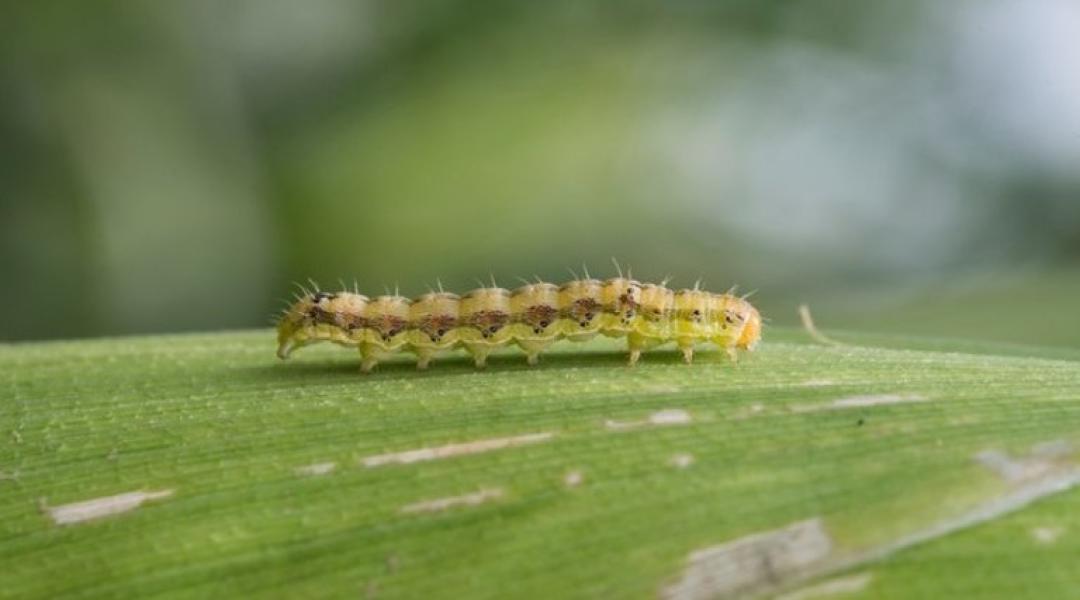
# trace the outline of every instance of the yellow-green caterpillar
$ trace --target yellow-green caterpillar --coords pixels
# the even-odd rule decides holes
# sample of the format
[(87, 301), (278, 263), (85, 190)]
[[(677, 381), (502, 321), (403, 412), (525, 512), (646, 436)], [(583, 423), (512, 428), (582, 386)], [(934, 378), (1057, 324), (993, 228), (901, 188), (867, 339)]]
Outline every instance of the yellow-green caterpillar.
[(418, 369), (425, 369), (438, 352), (464, 347), (474, 358), (477, 367), (483, 368), (491, 350), (514, 343), (526, 353), (528, 364), (535, 366), (542, 351), (558, 340), (584, 341), (598, 335), (627, 338), (631, 365), (637, 363), (643, 350), (675, 341), (689, 364), (696, 345), (707, 342), (718, 345), (734, 360), (738, 349), (753, 350), (761, 338), (762, 316), (746, 299), (729, 293), (715, 294), (694, 288), (674, 291), (661, 284), (642, 283), (622, 276), (606, 280), (579, 279), (560, 285), (541, 282), (527, 284), (512, 291), (493, 286), (475, 289), (461, 296), (439, 290), (411, 299), (394, 294), (370, 298), (354, 292), (306, 291), (286, 310), (278, 323), (278, 356), (284, 359), (295, 349), (322, 340), (360, 349), (362, 370), (368, 372), (388, 356), (405, 350), (416, 354)]

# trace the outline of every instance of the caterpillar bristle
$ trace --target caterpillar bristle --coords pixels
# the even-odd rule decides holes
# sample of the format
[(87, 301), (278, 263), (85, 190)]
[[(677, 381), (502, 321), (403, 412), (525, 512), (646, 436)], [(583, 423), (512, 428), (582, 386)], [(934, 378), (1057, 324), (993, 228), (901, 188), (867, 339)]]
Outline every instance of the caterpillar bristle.
[(418, 368), (426, 368), (436, 354), (457, 348), (468, 350), (480, 368), (493, 349), (512, 344), (521, 348), (530, 366), (537, 363), (542, 352), (558, 340), (583, 341), (598, 335), (627, 338), (631, 365), (639, 361), (643, 350), (674, 342), (687, 362), (692, 362), (697, 344), (713, 343), (730, 355), (737, 349), (753, 350), (759, 339), (763, 319), (744, 297), (703, 291), (700, 278), (691, 289), (669, 290), (670, 276), (656, 285), (634, 281), (629, 268), (624, 278), (622, 266), (612, 259), (619, 276), (602, 282), (593, 280), (585, 268), (585, 280), (577, 277), (561, 286), (547, 283), (537, 276), (535, 282), (519, 277), (522, 287), (512, 291), (500, 288), (492, 272), (490, 284), (477, 280), (478, 288), (460, 296), (445, 292), (442, 282), (437, 279), (438, 294), (428, 285), (429, 293), (413, 299), (400, 296), (400, 285), (384, 286), (386, 294), (371, 299), (359, 293), (355, 280), (351, 293), (343, 280), (341, 293), (323, 293), (314, 280), (308, 280), (314, 291), (295, 283), (303, 293), (277, 317), (279, 356), (287, 357), (291, 351), (314, 342), (327, 341), (360, 349), (363, 371), (369, 371), (386, 357), (406, 350), (416, 355)]
[(619, 263), (615, 257), (612, 257), (611, 260), (616, 270), (618, 278), (623, 278), (623, 274), (622, 269)]

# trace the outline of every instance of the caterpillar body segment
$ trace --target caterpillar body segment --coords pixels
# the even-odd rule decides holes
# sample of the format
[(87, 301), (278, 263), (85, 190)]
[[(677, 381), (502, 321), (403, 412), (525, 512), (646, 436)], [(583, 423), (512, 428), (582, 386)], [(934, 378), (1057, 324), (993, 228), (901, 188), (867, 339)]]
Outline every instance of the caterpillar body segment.
[(559, 302), (560, 314), (559, 329), (562, 336), (572, 341), (587, 341), (599, 334), (604, 323), (601, 318), (604, 314), (603, 293), (603, 283), (597, 280), (585, 279), (571, 281), (559, 287)]
[(318, 341), (329, 341), (347, 346), (358, 346), (363, 340), (363, 317), (366, 306), (369, 302), (368, 298), (360, 294), (316, 292), (299, 297), (278, 322), (278, 356), (284, 360), (293, 350)]
[(409, 319), (411, 326), (408, 337), (409, 348), (417, 355), (418, 360), (417, 365), (420, 370), (426, 369), (433, 357), (439, 352), (456, 348), (460, 341), (460, 332), (458, 326), (458, 316), (460, 312), (461, 298), (455, 294), (443, 292), (425, 294), (413, 301), (409, 309)]
[(674, 341), (688, 364), (692, 361), (695, 348), (704, 343), (716, 344), (735, 360), (738, 349), (753, 350), (761, 337), (761, 316), (747, 300), (729, 293), (716, 295), (696, 288), (674, 291), (661, 284), (641, 283), (623, 276), (606, 280), (578, 279), (559, 286), (545, 282), (530, 283), (512, 291), (496, 287), (478, 288), (461, 296), (439, 290), (411, 300), (394, 294), (369, 298), (351, 291), (306, 293), (284, 312), (278, 324), (278, 356), (286, 359), (293, 350), (315, 342), (328, 341), (360, 350), (362, 371), (369, 371), (389, 356), (406, 350), (416, 355), (418, 368), (425, 369), (438, 354), (461, 347), (471, 354), (477, 367), (483, 368), (490, 353), (497, 348), (513, 344), (523, 351), (530, 366), (537, 363), (542, 352), (559, 340), (584, 341), (599, 335), (627, 338), (631, 366), (637, 362), (643, 351)]

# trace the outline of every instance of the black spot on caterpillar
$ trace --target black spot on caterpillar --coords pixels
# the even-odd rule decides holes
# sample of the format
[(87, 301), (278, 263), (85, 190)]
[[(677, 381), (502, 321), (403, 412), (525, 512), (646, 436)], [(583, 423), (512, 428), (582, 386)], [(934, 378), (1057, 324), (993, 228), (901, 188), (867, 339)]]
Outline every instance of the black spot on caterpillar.
[(404, 350), (417, 355), (417, 367), (424, 370), (437, 353), (463, 347), (473, 356), (477, 367), (484, 367), (488, 354), (497, 347), (514, 344), (524, 350), (529, 365), (536, 364), (542, 351), (559, 340), (583, 341), (598, 335), (627, 338), (630, 365), (637, 363), (643, 350), (674, 341), (690, 364), (696, 344), (716, 344), (735, 360), (736, 349), (753, 350), (761, 338), (762, 320), (757, 310), (744, 298), (730, 293), (716, 294), (697, 289), (671, 290), (663, 284), (642, 283), (623, 276), (605, 280), (579, 279), (557, 286), (546, 282), (530, 283), (511, 291), (496, 287), (478, 288), (461, 296), (443, 291), (428, 293), (413, 299), (391, 294), (370, 298), (355, 292), (305, 292), (284, 312), (278, 323), (278, 357), (287, 358), (294, 349), (323, 340), (360, 349), (363, 371), (370, 371), (380, 360)]

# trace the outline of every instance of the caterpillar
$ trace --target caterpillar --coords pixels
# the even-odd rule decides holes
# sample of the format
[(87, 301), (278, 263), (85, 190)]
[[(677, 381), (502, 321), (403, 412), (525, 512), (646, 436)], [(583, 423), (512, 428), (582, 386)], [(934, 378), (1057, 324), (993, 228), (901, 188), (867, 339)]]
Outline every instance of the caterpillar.
[(293, 304), (286, 308), (277, 324), (278, 356), (284, 360), (296, 349), (322, 340), (360, 349), (362, 372), (369, 372), (383, 359), (405, 350), (416, 355), (418, 369), (426, 369), (437, 354), (462, 347), (473, 357), (477, 368), (483, 368), (492, 350), (515, 343), (525, 354), (529, 365), (536, 365), (542, 352), (558, 340), (585, 341), (599, 335), (627, 339), (630, 365), (637, 364), (643, 351), (674, 341), (688, 364), (693, 360), (695, 346), (707, 342), (719, 346), (735, 362), (738, 349), (753, 351), (761, 338), (762, 320), (758, 311), (745, 298), (730, 293), (716, 294), (695, 288), (675, 291), (661, 284), (642, 283), (621, 275), (604, 281), (586, 277), (559, 285), (538, 281), (510, 291), (497, 286), (481, 287), (460, 296), (440, 289), (411, 299), (393, 293), (370, 298), (353, 291), (330, 292), (304, 289)]

